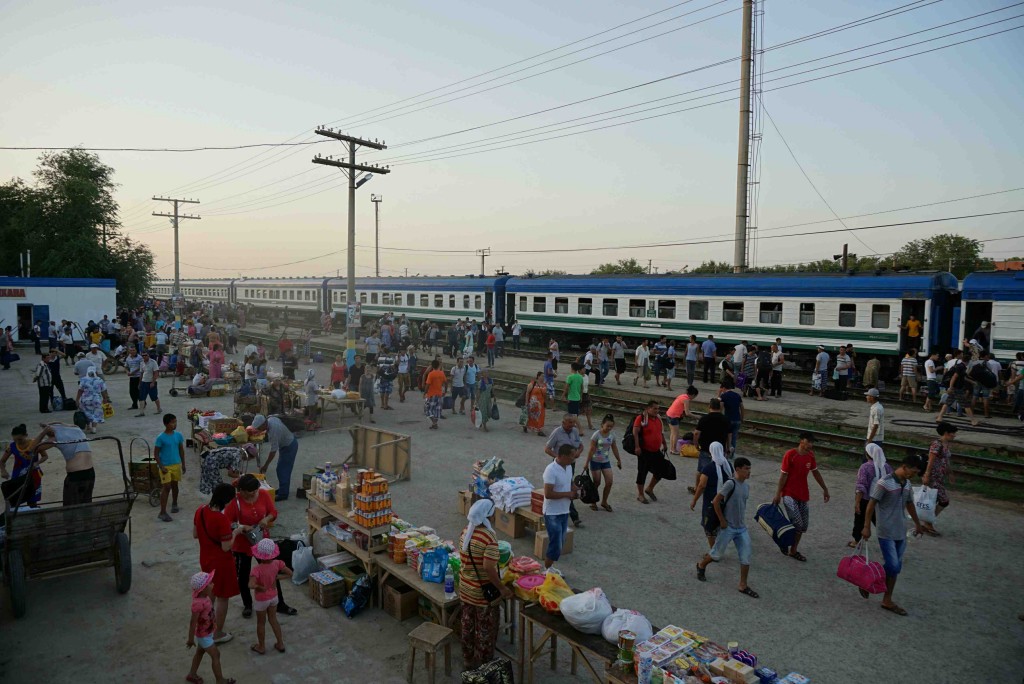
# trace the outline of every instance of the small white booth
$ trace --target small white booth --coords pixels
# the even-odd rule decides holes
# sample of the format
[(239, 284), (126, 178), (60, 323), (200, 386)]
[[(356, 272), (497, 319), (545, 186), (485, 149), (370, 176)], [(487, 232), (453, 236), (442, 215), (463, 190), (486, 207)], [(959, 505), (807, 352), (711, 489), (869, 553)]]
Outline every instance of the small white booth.
[[(76, 322), (83, 327), (90, 320), (99, 321), (105, 315), (113, 319), (116, 313), (116, 281), (112, 279), (0, 277), (0, 327), (11, 326), (17, 340), (31, 340), (31, 329), (36, 320), (41, 321), (44, 340), (49, 321), (59, 322), (64, 319)], [(79, 340), (80, 332), (75, 329), (74, 337)]]

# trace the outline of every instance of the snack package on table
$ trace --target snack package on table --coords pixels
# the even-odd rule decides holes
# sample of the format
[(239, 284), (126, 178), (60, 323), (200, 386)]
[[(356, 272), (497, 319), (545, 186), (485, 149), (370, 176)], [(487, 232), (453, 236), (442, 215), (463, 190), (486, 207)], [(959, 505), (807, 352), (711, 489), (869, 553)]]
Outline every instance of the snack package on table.
[(560, 613), (560, 605), (563, 600), (574, 595), (574, 593), (561, 576), (556, 573), (548, 572), (543, 583), (537, 590), (538, 601), (543, 608), (551, 613)]

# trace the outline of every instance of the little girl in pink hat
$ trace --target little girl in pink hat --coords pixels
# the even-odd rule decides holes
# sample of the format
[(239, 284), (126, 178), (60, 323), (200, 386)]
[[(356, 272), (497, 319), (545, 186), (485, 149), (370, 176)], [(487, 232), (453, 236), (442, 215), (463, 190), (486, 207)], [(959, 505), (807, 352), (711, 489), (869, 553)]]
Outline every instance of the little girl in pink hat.
[(249, 588), (254, 591), (254, 599), (253, 608), (257, 615), (257, 633), (258, 643), (251, 646), (251, 650), (260, 654), (265, 654), (265, 632), (266, 622), (269, 621), (276, 638), (275, 649), (280, 652), (285, 652), (285, 647), (277, 613), (278, 598), (276, 583), (278, 579), (291, 577), (292, 572), (279, 557), (279, 547), (272, 539), (264, 538), (253, 549), (253, 556), (259, 562), (250, 572)]

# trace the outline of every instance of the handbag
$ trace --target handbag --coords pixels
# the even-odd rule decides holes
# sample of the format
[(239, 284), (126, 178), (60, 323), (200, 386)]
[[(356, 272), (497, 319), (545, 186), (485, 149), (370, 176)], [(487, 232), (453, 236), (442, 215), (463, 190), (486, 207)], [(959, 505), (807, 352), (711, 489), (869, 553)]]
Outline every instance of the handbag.
[(529, 389), (527, 388), (519, 395), (514, 404), (516, 408), (521, 408), (525, 407), (526, 403), (526, 399)]
[[(256, 546), (263, 537), (258, 527), (253, 527), (241, 535), (248, 541), (250, 547)], [(236, 506), (239, 511), (239, 520), (241, 517), (241, 509), (240, 504), (236, 498)]]
[(114, 410), (112, 404), (109, 402), (104, 402), (102, 405), (103, 416), (106, 420), (114, 416)]
[(837, 571), (837, 577), (846, 581), (871, 594), (881, 594), (886, 591), (885, 572), (882, 564), (876, 562), (870, 562), (868, 556), (867, 545), (860, 541), (852, 555), (842, 558)]
[(498, 404), (496, 399), (492, 399), (492, 402), (490, 410), (490, 419), (494, 421), (499, 420), (499, 411)]
[[(489, 580), (481, 585), (481, 591), (485, 600), (490, 604), (500, 598), (501, 594), (497, 587)], [(472, 553), (471, 544), (468, 553), (470, 560), (478, 577), (479, 577), (479, 570)]]
[(677, 473), (674, 464), (666, 458), (662, 459), (657, 476), (663, 480), (673, 481), (677, 479)]

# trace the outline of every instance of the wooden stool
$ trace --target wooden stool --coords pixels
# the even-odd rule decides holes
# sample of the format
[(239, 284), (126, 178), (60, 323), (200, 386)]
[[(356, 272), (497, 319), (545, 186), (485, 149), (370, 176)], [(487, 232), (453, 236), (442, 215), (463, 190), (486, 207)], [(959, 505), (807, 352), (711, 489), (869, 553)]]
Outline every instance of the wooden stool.
[(428, 683), (433, 684), (435, 680), (435, 657), (439, 649), (443, 646), (445, 662), (445, 675), (451, 675), (451, 643), (454, 632), (450, 629), (433, 623), (425, 622), (409, 633), (409, 641), (407, 661), (407, 682), (413, 682), (413, 673), (417, 649), (424, 653), (428, 676)]

